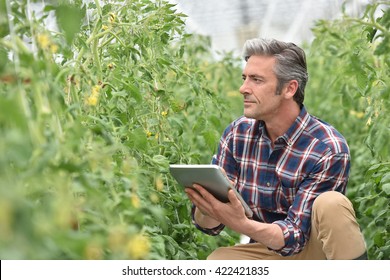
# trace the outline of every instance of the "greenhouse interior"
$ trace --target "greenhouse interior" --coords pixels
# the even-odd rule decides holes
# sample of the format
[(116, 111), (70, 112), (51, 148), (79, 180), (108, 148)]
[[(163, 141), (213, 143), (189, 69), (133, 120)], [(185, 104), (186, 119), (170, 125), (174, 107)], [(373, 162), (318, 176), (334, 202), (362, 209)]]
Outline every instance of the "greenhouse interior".
[[(226, 134), (230, 124), (245, 117), (259, 122), (266, 133), (268, 122), (260, 117), (247, 117), (260, 105), (244, 101), (251, 93), (248, 84), (258, 82), (248, 71), (257, 55), (243, 57), (243, 44), (256, 37), (292, 43), (305, 53), (307, 66), (304, 109), (339, 132), (347, 142), (349, 175), (343, 179), (343, 194), (351, 203), (351, 208), (364, 240), (368, 260), (390, 260), (390, 147), (388, 142), (390, 135), (390, 1), (354, 0), (231, 0), (227, 1), (137, 0), (0, 0), (0, 260), (206, 260), (217, 248), (237, 246), (255, 239), (229, 224), (215, 236), (196, 223), (202, 217), (211, 223), (220, 222), (218, 229), (226, 225), (216, 216), (202, 212), (189, 195), (170, 173), (170, 165), (208, 165), (212, 163), (228, 164), (220, 153), (235, 157), (236, 148)], [(289, 198), (314, 192), (315, 182), (308, 187), (280, 185), (268, 191), (269, 184), (244, 186), (239, 177), (232, 177), (239, 168), (230, 162), (227, 174), (232, 184), (236, 184), (244, 199), (259, 217), (250, 221), (263, 225), (295, 224), (297, 235), (285, 231), (298, 245), (289, 251), (286, 244), (272, 249), (275, 254), (300, 254), (309, 238), (310, 225), (303, 231), (298, 218), (294, 221), (288, 210), (271, 209), (284, 217), (271, 223), (260, 217), (263, 210), (254, 197), (263, 191), (258, 201), (266, 200), (268, 192)], [(311, 206), (297, 213), (311, 220)], [(229, 203), (217, 202), (225, 207), (237, 206), (230, 197)], [(274, 168), (273, 174), (296, 172)], [(288, 85), (298, 85), (296, 78), (289, 80)], [(249, 220), (241, 211), (240, 222)], [(289, 167), (298, 170), (305, 163), (303, 159), (300, 165)], [(303, 182), (313, 179), (302, 175)]]

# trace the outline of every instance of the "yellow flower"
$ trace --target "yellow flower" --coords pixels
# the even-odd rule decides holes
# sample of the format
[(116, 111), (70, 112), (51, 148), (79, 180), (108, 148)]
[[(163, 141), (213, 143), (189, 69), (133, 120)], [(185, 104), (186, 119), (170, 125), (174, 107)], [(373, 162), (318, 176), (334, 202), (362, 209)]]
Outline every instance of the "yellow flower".
[(116, 16), (114, 13), (110, 13), (109, 15), (109, 19), (111, 23), (115, 22)]
[(138, 209), (139, 207), (140, 209), (140, 198), (135, 194), (134, 193), (131, 197), (131, 201), (133, 206)]
[(86, 99), (86, 104), (90, 106), (96, 106), (98, 102), (98, 99), (101, 86), (100, 85), (96, 85), (92, 87), (92, 91), (90, 96)]
[(102, 29), (104, 30), (108, 30), (108, 26), (104, 25), (102, 25)]
[(154, 134), (152, 132), (148, 131), (146, 131), (146, 136), (148, 137), (150, 137)]
[(155, 183), (155, 184), (157, 191), (162, 191), (164, 189), (164, 185), (161, 175), (160, 175), (156, 178)]
[(47, 49), (51, 43), (49, 38), (47, 34), (39, 34), (37, 37), (37, 41), (39, 46), (43, 49)]
[(127, 244), (126, 247), (128, 254), (131, 259), (144, 259), (149, 253), (150, 247), (150, 243), (149, 238), (141, 234), (137, 234), (130, 239)]
[(102, 259), (103, 255), (103, 250), (101, 246), (97, 242), (93, 242), (93, 241), (88, 244), (87, 245), (84, 252), (85, 256), (86, 259), (91, 260), (97, 260)]
[(52, 42), (49, 36), (45, 33), (46, 34), (38, 34), (37, 37), (37, 42), (39, 47), (44, 50), (48, 50), (52, 53), (54, 54), (55, 53), (58, 51), (58, 45)]
[(94, 95), (92, 95), (88, 97), (86, 101), (87, 105), (92, 106), (96, 106), (98, 102), (98, 97)]
[(98, 96), (101, 86), (99, 85), (95, 85), (92, 89), (92, 95)]
[(151, 193), (149, 197), (150, 201), (157, 204), (159, 201), (159, 196), (155, 193)]
[(168, 115), (168, 112), (167, 111), (163, 111), (162, 113), (161, 111), (161, 115), (164, 117)]
[(360, 119), (364, 117), (365, 113), (363, 112), (358, 112), (354, 110), (350, 110), (350, 114), (353, 116), (355, 116)]
[(58, 50), (58, 45), (57, 45), (53, 43), (53, 44), (50, 45), (50, 52), (52, 53), (56, 53)]

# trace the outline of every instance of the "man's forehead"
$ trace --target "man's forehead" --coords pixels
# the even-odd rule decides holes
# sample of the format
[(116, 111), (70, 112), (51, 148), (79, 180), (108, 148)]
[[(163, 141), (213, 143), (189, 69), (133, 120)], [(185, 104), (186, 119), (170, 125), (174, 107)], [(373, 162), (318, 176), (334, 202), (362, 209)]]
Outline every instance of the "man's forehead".
[(252, 74), (254, 74), (259, 71), (263, 72), (264, 71), (269, 71), (273, 72), (274, 67), (276, 59), (275, 57), (271, 56), (261, 56), (257, 55), (255, 56), (251, 56), (248, 60), (243, 70), (243, 72), (249, 71), (251, 72), (255, 72)]

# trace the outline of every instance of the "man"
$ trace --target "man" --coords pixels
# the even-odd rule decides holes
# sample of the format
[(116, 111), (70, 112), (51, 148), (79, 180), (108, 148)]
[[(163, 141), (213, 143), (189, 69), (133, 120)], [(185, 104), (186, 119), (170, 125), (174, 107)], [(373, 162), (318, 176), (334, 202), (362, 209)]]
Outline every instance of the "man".
[(220, 202), (199, 185), (194, 185), (198, 192), (187, 188), (186, 192), (193, 204), (193, 220), (197, 228), (208, 234), (216, 235), (226, 226), (251, 238), (251, 243), (228, 247), (218, 248), (207, 259), (366, 259), (366, 249), (364, 240), (359, 228), (351, 202), (344, 196), (348, 179), (350, 164), (349, 148), (343, 136), (330, 125), (308, 114), (303, 104), (305, 87), (308, 77), (304, 51), (296, 45), (275, 40), (253, 39), (247, 41), (244, 46), (244, 57), (247, 62), (242, 75), (243, 83), (239, 90), (244, 100), (244, 115), (236, 120), (228, 126), (221, 138), (217, 153), (213, 158), (213, 163), (222, 166), (227, 175), (254, 213), (253, 219), (246, 217), (242, 205), (232, 191), (229, 192), (229, 203)]

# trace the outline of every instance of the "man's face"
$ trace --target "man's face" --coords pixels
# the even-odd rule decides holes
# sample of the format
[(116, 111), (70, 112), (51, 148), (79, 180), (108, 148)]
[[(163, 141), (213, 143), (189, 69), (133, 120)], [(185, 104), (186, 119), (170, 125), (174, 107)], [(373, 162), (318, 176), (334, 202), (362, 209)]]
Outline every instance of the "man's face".
[(246, 117), (264, 121), (266, 122), (279, 113), (279, 108), (283, 100), (282, 95), (276, 93), (277, 83), (277, 79), (273, 69), (275, 62), (275, 58), (268, 56), (251, 56), (248, 60), (242, 74), (243, 82), (242, 86), (240, 88), (240, 92), (244, 97), (244, 114)]

